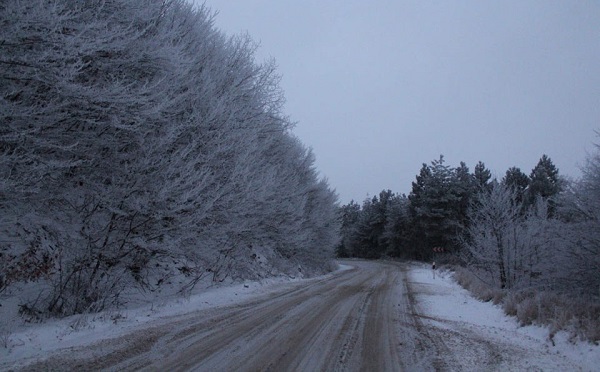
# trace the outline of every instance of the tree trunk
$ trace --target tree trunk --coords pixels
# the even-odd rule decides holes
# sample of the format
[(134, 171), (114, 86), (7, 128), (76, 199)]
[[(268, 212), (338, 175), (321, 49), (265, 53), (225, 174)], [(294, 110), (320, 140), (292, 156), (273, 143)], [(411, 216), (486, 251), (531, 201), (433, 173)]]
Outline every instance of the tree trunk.
[(505, 289), (507, 285), (507, 278), (505, 265), (504, 260), (504, 248), (502, 240), (502, 234), (495, 230), (494, 234), (496, 238), (497, 247), (498, 261), (499, 274), (500, 278), (501, 289)]

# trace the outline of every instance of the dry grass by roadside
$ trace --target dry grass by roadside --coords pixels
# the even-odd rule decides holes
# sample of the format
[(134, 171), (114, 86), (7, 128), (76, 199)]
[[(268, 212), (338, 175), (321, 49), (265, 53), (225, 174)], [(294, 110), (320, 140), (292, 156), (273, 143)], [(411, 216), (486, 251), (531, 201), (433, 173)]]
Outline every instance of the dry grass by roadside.
[(454, 277), (457, 282), (480, 300), (500, 304), (506, 313), (517, 318), (521, 325), (538, 325), (550, 327), (550, 339), (559, 331), (566, 331), (570, 333), (572, 338), (584, 340), (596, 344), (600, 343), (600, 304), (588, 300), (576, 298), (572, 296), (545, 291), (522, 290), (518, 291), (509, 291), (493, 288), (487, 285), (466, 269), (461, 267), (454, 267)]

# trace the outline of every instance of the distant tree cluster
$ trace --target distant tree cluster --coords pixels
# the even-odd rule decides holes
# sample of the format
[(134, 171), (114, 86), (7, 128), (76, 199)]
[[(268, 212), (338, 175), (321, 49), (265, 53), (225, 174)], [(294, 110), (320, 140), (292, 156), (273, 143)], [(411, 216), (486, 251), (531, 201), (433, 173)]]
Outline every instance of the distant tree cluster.
[(493, 179), (490, 172), (481, 161), (475, 167), (473, 172), (463, 163), (454, 168), (446, 165), (443, 156), (429, 164), (423, 164), (408, 196), (395, 194), (388, 189), (360, 204), (352, 202), (339, 208), (342, 238), (337, 247), (337, 256), (370, 258), (393, 257), (422, 260), (442, 259), (451, 260), (466, 265), (491, 286), (503, 289), (545, 288), (599, 295), (600, 277), (597, 271), (600, 266), (600, 192), (600, 151), (588, 160), (582, 180), (575, 182), (568, 182), (560, 176), (558, 170), (549, 157), (544, 154), (528, 176), (516, 167), (509, 168), (500, 181)]
[(449, 253), (458, 253), (469, 233), (470, 223), (469, 213), (480, 195), (489, 195), (493, 189), (503, 186), (513, 189), (520, 204), (524, 210), (533, 205), (537, 197), (549, 198), (557, 194), (561, 189), (558, 171), (550, 159), (544, 155), (528, 177), (517, 167), (510, 168), (501, 182), (492, 179), (492, 175), (483, 162), (479, 162), (472, 173), (464, 162), (457, 167), (448, 166), (442, 156), (428, 164), (423, 164), (408, 196), (394, 193), (390, 190), (384, 190), (379, 195), (365, 200), (361, 206), (353, 201), (346, 205), (340, 207), (342, 239), (336, 250), (339, 256), (377, 258), (386, 256), (425, 260), (431, 259), (434, 254), (434, 248)]
[[(456, 236), (464, 227), (468, 198), (478, 186), (475, 175), (471, 173), (463, 162), (459, 168), (453, 169), (446, 165), (442, 155), (438, 160), (434, 160), (430, 165), (424, 163), (412, 186), (412, 191), (409, 196), (396, 194), (389, 190), (382, 191), (379, 195), (365, 200), (361, 206), (353, 201), (340, 208), (342, 240), (337, 248), (337, 255), (344, 257), (355, 257), (378, 258), (386, 256), (425, 260), (431, 259), (434, 247), (442, 247), (449, 251), (457, 246)], [(477, 168), (486, 171), (481, 163)]]
[(273, 62), (258, 64), (254, 61), (255, 44), (246, 36), (227, 37), (213, 27), (212, 16), (206, 8), (195, 9), (184, 0), (29, 1), (7, 0), (0, 4), (0, 216), (0, 293), (32, 281), (43, 285), (26, 309), (46, 314), (65, 315), (99, 309), (120, 302), (125, 288), (153, 289), (175, 271), (189, 275), (189, 287), (206, 275), (216, 280), (259, 277), (272, 270), (323, 271), (338, 239), (335, 195), (315, 171), (313, 154), (290, 133), (291, 122), (282, 112), (283, 97)]

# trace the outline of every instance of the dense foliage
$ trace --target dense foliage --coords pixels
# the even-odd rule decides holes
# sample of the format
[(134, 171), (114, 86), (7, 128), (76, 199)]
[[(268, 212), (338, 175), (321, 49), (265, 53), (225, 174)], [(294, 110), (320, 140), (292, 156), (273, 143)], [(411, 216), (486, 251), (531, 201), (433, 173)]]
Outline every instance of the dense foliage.
[(210, 12), (205, 8), (196, 9), (183, 0), (29, 1), (8, 0), (0, 3), (0, 244), (0, 294), (14, 293), (26, 283), (36, 283), (38, 291), (22, 301), (26, 311), (63, 315), (99, 309), (121, 301), (123, 291), (133, 287), (152, 290), (175, 274), (186, 273), (188, 287), (207, 275), (216, 280), (260, 277), (274, 271), (324, 271), (337, 240), (336, 196), (315, 172), (313, 155), (290, 132), (291, 122), (282, 112), (283, 97), (273, 63), (256, 64), (253, 56), (255, 45), (247, 36), (227, 37), (214, 28)]
[(600, 152), (588, 159), (582, 179), (576, 182), (568, 182), (559, 176), (558, 170), (547, 155), (542, 156), (528, 177), (517, 167), (509, 168), (501, 181), (493, 179), (483, 163), (479, 161), (472, 174), (464, 163), (454, 168), (447, 165), (442, 157), (422, 166), (408, 196), (395, 194), (389, 190), (364, 201), (362, 206), (353, 202), (340, 207), (342, 239), (336, 253), (342, 257), (361, 257), (370, 258), (395, 257), (422, 260), (439, 260), (452, 261), (466, 266), (489, 286), (501, 289), (547, 289), (597, 297), (600, 289), (600, 277), (597, 272), (600, 262), (600, 239), (597, 233), (600, 229)]
[(448, 252), (457, 252), (460, 247), (460, 237), (464, 236), (468, 225), (468, 218), (467, 214), (470, 201), (479, 192), (490, 189), (491, 173), (482, 162), (478, 163), (474, 173), (470, 173), (469, 168), (462, 162), (459, 167), (453, 168), (446, 164), (445, 159), (441, 156), (429, 164), (423, 164), (412, 186), (412, 191), (408, 196), (396, 194), (389, 190), (383, 191), (378, 195), (364, 201), (361, 207), (353, 202), (341, 207), (343, 240), (338, 247), (338, 255), (352, 257), (364, 257), (377, 258), (387, 256), (423, 260), (430, 260), (434, 254), (434, 248)]

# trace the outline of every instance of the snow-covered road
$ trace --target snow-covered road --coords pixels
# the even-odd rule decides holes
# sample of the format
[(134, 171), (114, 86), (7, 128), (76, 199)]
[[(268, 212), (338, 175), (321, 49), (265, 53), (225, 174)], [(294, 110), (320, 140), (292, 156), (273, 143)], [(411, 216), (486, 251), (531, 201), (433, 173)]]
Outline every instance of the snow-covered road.
[(344, 269), (316, 279), (260, 286), (249, 284), (210, 291), (183, 302), (157, 310), (139, 309), (120, 313), (115, 325), (105, 321), (90, 321), (90, 328), (67, 334), (48, 327), (14, 332), (10, 349), (0, 352), (0, 369), (51, 370), (221, 370), (225, 371), (292, 370), (312, 371), (319, 370), (417, 371), (438, 370), (470, 371), (479, 370), (596, 370), (600, 362), (600, 347), (584, 344), (573, 345), (561, 339), (553, 347), (543, 329), (534, 327), (521, 328), (492, 304), (477, 302), (445, 274), (434, 279), (427, 267), (391, 262), (344, 261)]

